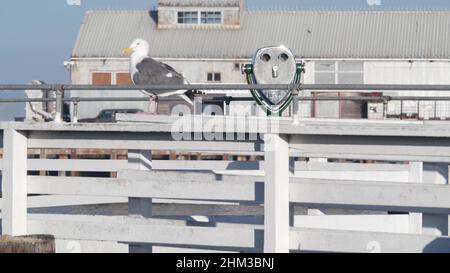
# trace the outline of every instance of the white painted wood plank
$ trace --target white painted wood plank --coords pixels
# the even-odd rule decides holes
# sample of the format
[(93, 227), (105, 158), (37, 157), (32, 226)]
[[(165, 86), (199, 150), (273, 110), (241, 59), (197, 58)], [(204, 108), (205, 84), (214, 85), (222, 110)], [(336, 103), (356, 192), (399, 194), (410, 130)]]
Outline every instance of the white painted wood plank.
[[(99, 196), (122, 197), (151, 197), (161, 199), (187, 199), (213, 201), (252, 201), (261, 202), (263, 194), (263, 184), (260, 177), (228, 176), (219, 176), (207, 173), (171, 172), (162, 172), (128, 171), (122, 174), (126, 179), (55, 177), (29, 177), (29, 193), (41, 194)], [(371, 209), (383, 208), (387, 210), (410, 212), (431, 212), (444, 213), (450, 209), (450, 185), (398, 183), (355, 181), (342, 181), (319, 179), (290, 178), (290, 201), (295, 203), (304, 204), (329, 205), (337, 207), (347, 207)]]
[(295, 176), (301, 178), (322, 179), (345, 180), (374, 181), (399, 182), (408, 182), (408, 177), (409, 165), (405, 164), (386, 164), (346, 163), (335, 163), (299, 162), (295, 162)]
[(367, 252), (390, 253), (406, 253), (441, 252), (450, 253), (450, 238), (433, 236), (405, 234), (391, 233), (384, 233), (353, 231), (341, 231), (335, 230), (313, 229), (293, 228), (290, 232), (291, 239), (290, 244), (291, 250), (304, 251), (342, 252), (358, 252), (362, 253)]
[(264, 209), (264, 252), (269, 253), (285, 253), (289, 252), (289, 225), (290, 221), (289, 212), (289, 179), (290, 175), (289, 164), (289, 145), (287, 140), (287, 136), (282, 136), (275, 134), (265, 135), (265, 154)]
[(228, 161), (206, 160), (202, 160), (198, 161), (194, 160), (153, 160), (153, 170), (185, 170), (189, 171), (202, 170), (217, 170), (215, 171), (224, 170), (258, 170), (263, 169), (264, 161)]
[[(207, 246), (214, 248), (230, 247), (251, 249), (260, 243), (255, 241), (255, 229), (259, 230), (259, 226), (229, 224), (216, 227), (187, 227), (183, 221), (166, 220), (162, 221), (135, 219), (124, 217), (71, 216), (45, 215), (29, 215), (29, 232), (38, 233), (54, 234), (57, 238), (67, 240), (92, 240), (134, 242), (146, 242), (169, 245)], [(357, 252), (450, 252), (450, 238), (433, 236), (392, 233), (365, 232), (299, 228), (290, 228), (290, 249), (296, 251)]]
[(83, 148), (92, 149), (118, 149), (141, 150), (165, 150), (188, 151), (198, 151), (211, 152), (224, 151), (232, 153), (237, 152), (257, 152), (262, 151), (262, 145), (255, 144), (255, 141), (241, 141), (237, 142), (235, 139), (227, 141), (205, 141), (204, 139), (179, 141), (174, 140), (170, 133), (163, 134), (161, 133), (144, 133), (110, 132), (106, 135), (101, 132), (57, 132), (33, 131), (29, 133), (28, 147), (33, 148), (47, 148), (60, 149), (64, 148), (79, 149)]
[[(320, 164), (308, 162), (296, 162), (296, 177), (320, 179), (362, 180), (373, 181), (407, 182), (407, 165), (403, 164), (368, 164), (346, 163), (332, 163)], [(264, 161), (217, 161), (209, 160), (199, 161), (177, 160), (152, 160), (153, 170), (184, 170), (188, 171), (203, 170), (213, 170), (217, 173), (232, 175), (242, 175), (263, 176)], [(39, 171), (74, 171), (97, 172), (115, 172), (131, 168), (126, 160), (122, 160), (70, 159), (28, 159), (28, 170)], [(1, 169), (1, 158), (0, 160), (0, 171)]]
[[(28, 170), (37, 171), (74, 171), (97, 172), (115, 172), (122, 170), (129, 169), (130, 167), (127, 160), (110, 160), (88, 159), (28, 159)], [(262, 169), (263, 163), (262, 161), (228, 161), (206, 160), (196, 161), (198, 160), (153, 160), (152, 162), (154, 170), (186, 170), (188, 171), (203, 170), (231, 171), (240, 170), (244, 171), (249, 170), (257, 170)], [(2, 170), (2, 159), (0, 159), (0, 170)]]
[(255, 184), (244, 181), (216, 181), (215, 174), (201, 174), (193, 174), (191, 178), (186, 174), (180, 174), (171, 178), (167, 172), (162, 173), (154, 172), (126, 172), (121, 175), (122, 179), (96, 178), (60, 177), (49, 177), (29, 176), (28, 181), (29, 193), (36, 194), (77, 195), (93, 196), (159, 198), (162, 199), (191, 199), (215, 201), (259, 201), (262, 197), (262, 191), (257, 191), (260, 187)]
[[(423, 173), (424, 173), (423, 166), (423, 162), (410, 162), (409, 165), (410, 167), (408, 179), (411, 183), (423, 183), (424, 176)], [(422, 232), (423, 220), (423, 214), (421, 213), (412, 212), (408, 214), (410, 215), (409, 219), (409, 232), (413, 234), (421, 234)]]
[(96, 172), (116, 172), (119, 170), (130, 168), (129, 167), (127, 160), (107, 160), (85, 159), (28, 159), (28, 170), (39, 171), (73, 171)]
[(67, 206), (95, 205), (104, 204), (108, 204), (127, 203), (127, 198), (116, 197), (98, 196), (83, 196), (61, 195), (46, 195), (44, 196), (34, 196), (28, 197), (28, 208), (56, 207)]
[(60, 239), (56, 238), (55, 243), (56, 253), (128, 253), (128, 245), (115, 242), (101, 241), (72, 240), (68, 240)]
[[(76, 222), (99, 223), (112, 224), (120, 222), (121, 223), (127, 223), (135, 225), (146, 225), (169, 226), (188, 226), (198, 222), (194, 221), (166, 219), (162, 218), (145, 218), (141, 217), (119, 216), (92, 215), (66, 214), (41, 214), (29, 213), (28, 218), (33, 220), (48, 221), (72, 222)], [(215, 227), (226, 228), (238, 228), (242, 227), (249, 228), (263, 228), (263, 226), (259, 225), (224, 223), (215, 223)]]
[(344, 163), (330, 162), (324, 163), (312, 162), (297, 161), (295, 164), (295, 169), (298, 171), (341, 171), (364, 172), (375, 172), (379, 171), (388, 172), (400, 172), (409, 171), (410, 168), (408, 164), (395, 164), (373, 163)]
[(321, 215), (317, 216), (303, 215), (298, 215), (294, 217), (294, 226), (298, 228), (315, 228), (320, 229), (343, 230), (363, 231), (372, 232), (404, 233), (409, 233), (409, 215), (405, 214), (406, 215)]
[(360, 206), (365, 207), (386, 207), (394, 211), (427, 211), (436, 209), (440, 209), (444, 212), (450, 210), (450, 185), (444, 185), (421, 184), (409, 183), (394, 183), (378, 182), (356, 181), (339, 181), (320, 179), (291, 178), (290, 191), (290, 198), (291, 202), (310, 204), (331, 205), (340, 206), (347, 205), (356, 207)]
[(294, 176), (298, 178), (321, 179), (330, 179), (338, 181), (340, 180), (347, 181), (345, 180), (368, 181), (382, 181), (389, 182), (404, 183), (408, 182), (408, 171), (397, 171), (399, 172), (391, 171), (347, 171), (344, 170), (340, 171), (296, 171)]
[[(128, 216), (138, 217), (151, 218), (153, 213), (153, 205), (152, 198), (142, 198), (128, 197)], [(128, 163), (131, 169), (142, 170), (146, 170), (148, 171), (152, 169), (153, 162), (152, 161), (152, 151), (148, 150), (128, 150)], [(129, 253), (145, 253), (152, 252), (152, 244), (138, 244), (134, 243), (129, 245)]]
[(4, 147), (2, 179), (2, 188), (1, 190), (3, 199), (2, 206), (2, 213), (3, 217), (2, 224), (2, 232), (4, 235), (19, 236), (27, 234), (27, 149), (27, 137), (25, 133), (10, 129), (4, 130)]
[[(29, 196), (27, 202), (27, 208), (37, 208), (69, 206), (95, 205), (101, 204), (122, 203), (126, 203), (128, 198), (122, 197), (116, 197), (94, 196), (84, 196), (62, 195), (44, 195), (40, 196)], [(0, 198), (0, 211), (2, 208), (2, 198)]]
[(354, 136), (350, 135), (334, 136), (316, 136), (294, 135), (290, 141), (290, 146), (294, 153), (307, 157), (320, 157), (350, 159), (364, 159), (387, 160), (410, 161), (437, 162), (450, 162), (450, 139), (444, 138), (424, 138), (414, 137)]
[[(84, 196), (62, 195), (43, 195), (41, 196), (29, 196), (27, 203), (29, 208), (57, 207), (64, 206), (96, 205), (101, 204), (109, 204), (128, 203), (128, 197), (118, 197), (96, 196)], [(204, 201), (188, 200), (166, 199), (153, 199), (153, 204), (180, 204), (203, 205), (239, 205), (239, 203), (233, 202), (226, 202)], [(2, 198), (0, 198), (0, 211), (2, 207)]]
[[(450, 137), (449, 122), (443, 121), (415, 121), (395, 120), (327, 119), (305, 118), (299, 119), (299, 123), (294, 125), (291, 118), (278, 118), (280, 134), (303, 135), (341, 135), (345, 134), (349, 135), (384, 136), (407, 136)], [(180, 117), (176, 117), (170, 122), (127, 122), (95, 124), (51, 123), (15, 122), (0, 122), (0, 129), (12, 129), (30, 131), (67, 131), (78, 132), (91, 131), (114, 132), (171, 132), (173, 128), (174, 123), (179, 121)], [(259, 133), (267, 133), (266, 127), (256, 125), (273, 122), (274, 118), (252, 117), (229, 117), (217, 116), (215, 117), (204, 117), (200, 125), (196, 127), (192, 126), (186, 126), (182, 128), (186, 131), (192, 131), (198, 127), (203, 128), (204, 125), (211, 124), (211, 119), (216, 124), (221, 124), (229, 121), (235, 124), (248, 124), (237, 128), (244, 128), (237, 132), (248, 132), (248, 128), (259, 128)], [(192, 124), (193, 120), (188, 118), (184, 124)], [(164, 118), (164, 116), (155, 116), (155, 119), (159, 119)], [(227, 127), (224, 128), (220, 130), (226, 131)]]
[[(247, 225), (230, 224), (226, 226), (210, 227), (186, 226), (183, 221), (167, 221), (170, 225), (158, 224), (151, 224), (158, 222), (152, 219), (133, 219), (129, 217), (106, 217), (92, 216), (74, 217), (69, 220), (60, 220), (68, 217), (63, 217), (43, 215), (29, 215), (28, 229), (31, 234), (51, 234), (58, 238), (69, 240), (108, 241), (116, 241), (131, 243), (149, 243), (175, 245), (222, 247), (253, 248), (257, 246), (254, 226)], [(76, 221), (84, 218), (86, 221)]]
[(190, 253), (197, 254), (195, 253), (202, 254), (209, 254), (214, 253), (212, 254), (221, 253), (240, 253), (236, 251), (224, 251), (212, 250), (206, 249), (208, 250), (196, 248), (189, 248), (183, 247), (185, 248), (175, 247), (155, 246), (153, 246), (153, 253), (162, 253), (166, 254), (175, 253), (179, 254), (186, 253)]

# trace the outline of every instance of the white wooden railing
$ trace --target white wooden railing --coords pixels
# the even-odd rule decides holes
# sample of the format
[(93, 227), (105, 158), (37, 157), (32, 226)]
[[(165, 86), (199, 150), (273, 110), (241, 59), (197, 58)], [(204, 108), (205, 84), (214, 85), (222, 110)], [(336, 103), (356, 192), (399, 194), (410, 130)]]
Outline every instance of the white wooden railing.
[[(172, 130), (175, 120), (151, 116), (136, 117), (122, 116), (116, 124), (0, 123), (4, 156), (0, 163), (2, 174), (2, 197), (0, 203), (3, 234), (17, 235), (30, 234), (53, 234), (57, 239), (57, 251), (62, 252), (194, 251), (243, 252), (332, 251), (343, 252), (450, 252), (449, 224), (450, 204), (450, 187), (448, 183), (448, 164), (450, 160), (450, 124), (445, 122), (301, 120), (294, 125), (290, 119), (280, 119), (276, 132), (258, 128), (263, 139), (251, 140), (173, 140)], [(128, 160), (60, 159), (27, 159), (27, 149), (53, 149), (72, 148), (129, 149)], [(264, 214), (224, 215), (206, 212), (202, 215), (186, 212), (176, 217), (165, 217), (152, 213), (152, 205), (161, 203), (194, 204), (203, 209), (211, 206), (239, 208), (264, 206)], [(194, 151), (212, 153), (264, 155), (265, 161), (172, 161), (152, 160), (150, 150)], [(128, 216), (89, 215), (58, 214), (27, 212), (27, 208), (41, 208), (128, 202)], [(117, 178), (29, 176), (29, 171), (118, 172)], [(307, 213), (297, 213), (296, 207), (308, 208)], [(242, 119), (241, 122), (251, 123), (258, 119)], [(351, 163), (350, 160), (366, 160), (366, 163)], [(332, 213), (330, 209), (346, 209), (345, 213), (341, 210)], [(207, 124), (210, 118), (201, 122)]]

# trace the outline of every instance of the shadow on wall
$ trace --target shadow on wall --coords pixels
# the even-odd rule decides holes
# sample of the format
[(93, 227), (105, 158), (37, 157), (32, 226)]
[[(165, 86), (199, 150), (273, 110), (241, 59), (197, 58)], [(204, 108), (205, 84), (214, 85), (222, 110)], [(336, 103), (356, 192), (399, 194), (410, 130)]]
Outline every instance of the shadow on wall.
[(434, 240), (430, 243), (423, 249), (423, 253), (450, 253), (450, 238), (439, 238), (435, 240)]

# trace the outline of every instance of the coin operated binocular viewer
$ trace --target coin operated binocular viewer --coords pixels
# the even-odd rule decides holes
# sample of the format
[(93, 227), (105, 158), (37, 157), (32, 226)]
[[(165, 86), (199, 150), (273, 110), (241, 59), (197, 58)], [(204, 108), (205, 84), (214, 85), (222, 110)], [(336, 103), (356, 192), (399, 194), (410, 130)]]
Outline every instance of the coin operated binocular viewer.
[[(248, 84), (252, 85), (261, 84), (276, 84), (293, 86), (297, 90), (301, 83), (301, 79), (302, 75), (305, 71), (305, 63), (301, 62), (297, 63), (291, 50), (283, 46), (272, 46), (262, 48), (257, 51), (253, 57), (251, 64), (246, 64), (242, 66), (242, 73), (245, 74)], [(287, 88), (288, 90), (256, 90), (252, 89), (251, 93), (257, 103), (266, 111), (268, 115), (276, 115), (281, 116), (283, 112), (292, 102), (295, 94), (293, 88)]]

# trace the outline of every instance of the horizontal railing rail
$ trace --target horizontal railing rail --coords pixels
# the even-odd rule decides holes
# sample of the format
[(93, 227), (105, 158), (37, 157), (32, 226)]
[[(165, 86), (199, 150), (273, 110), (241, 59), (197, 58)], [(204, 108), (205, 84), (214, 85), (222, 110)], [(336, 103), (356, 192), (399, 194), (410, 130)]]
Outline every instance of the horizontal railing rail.
[(450, 91), (450, 85), (411, 85), (393, 84), (389, 85), (359, 84), (306, 84), (302, 85), (284, 84), (258, 84), (254, 85), (240, 84), (199, 84), (177, 85), (85, 85), (63, 84), (45, 84), (41, 85), (21, 84), (0, 84), (0, 90), (6, 91), (37, 90), (49, 90), (62, 91), (69, 90), (80, 91), (103, 90), (115, 91), (132, 90), (163, 91), (178, 90), (224, 90), (232, 92), (255, 89), (266, 90), (288, 90), (331, 91), (337, 90), (347, 91)]
[[(362, 97), (358, 96), (352, 97), (343, 97), (331, 96), (329, 97), (298, 97), (298, 101), (400, 101), (404, 100), (419, 101), (450, 101), (450, 97), (439, 97), (435, 96), (429, 97), (412, 96), (402, 97), (385, 96), (367, 97)], [(118, 102), (122, 101), (127, 102), (146, 102), (150, 99), (139, 97), (92, 97), (88, 98), (75, 97), (71, 98), (66, 98), (62, 100), (65, 102)], [(211, 99), (204, 99), (203, 102), (209, 103), (216, 102), (246, 101), (254, 101), (254, 99), (250, 97), (215, 97)], [(6, 99), (0, 99), (0, 103), (45, 102), (56, 102), (56, 99), (39, 99), (17, 98), (10, 98)], [(183, 102), (184, 100), (176, 98), (162, 98), (158, 101), (165, 102)]]
[[(288, 90), (294, 91), (295, 93), (303, 91), (344, 91), (348, 93), (378, 91), (450, 91), (450, 85), (383, 85), (361, 84), (307, 84), (303, 85), (281, 84), (258, 84), (254, 85), (238, 84), (201, 84), (179, 85), (85, 85), (63, 84), (45, 84), (41, 85), (23, 84), (0, 84), (0, 91), (48, 90), (49, 91), (58, 91), (60, 94), (65, 91), (89, 91), (93, 90), (114, 91), (129, 91), (133, 90), (138, 91), (143, 90), (152, 91), (189, 90), (215, 91), (219, 90), (224, 91), (230, 95), (224, 96), (216, 96), (213, 94), (205, 94), (204, 102), (208, 103), (221, 102), (229, 103), (233, 101), (254, 101), (252, 97), (235, 97), (230, 94), (236, 93), (242, 94), (242, 91), (249, 90), (273, 90), (277, 91)], [(439, 96), (435, 95), (429, 96), (324, 96), (295, 96), (295, 100), (300, 101), (349, 101), (372, 102), (407, 101), (450, 101), (450, 96)], [(54, 102), (58, 103), (63, 102), (77, 103), (82, 102), (145, 102), (149, 99), (145, 97), (64, 97), (58, 94), (55, 98), (0, 98), (0, 103), (11, 103)], [(169, 98), (159, 98), (159, 101), (170, 102), (182, 102), (182, 99), (175, 97)]]
[[(433, 96), (429, 97), (417, 96), (407, 96), (403, 97), (387, 96), (363, 97), (355, 96), (357, 97), (343, 97), (332, 96), (328, 97), (298, 97), (298, 101), (450, 101), (450, 97), (441, 97)], [(66, 98), (62, 100), (65, 102), (117, 102), (121, 101), (136, 102), (144, 102), (148, 101), (148, 98), (128, 97), (94, 97), (86, 98), (74, 97), (72, 98)], [(7, 99), (0, 99), (0, 103), (10, 103), (33, 102), (56, 102), (56, 99), (38, 99), (16, 98), (9, 98)], [(254, 101), (254, 99), (250, 97), (215, 97), (211, 99), (205, 99), (204, 102), (217, 102), (246, 101)], [(182, 102), (182, 99), (172, 98), (162, 98), (158, 101), (171, 102)]]

